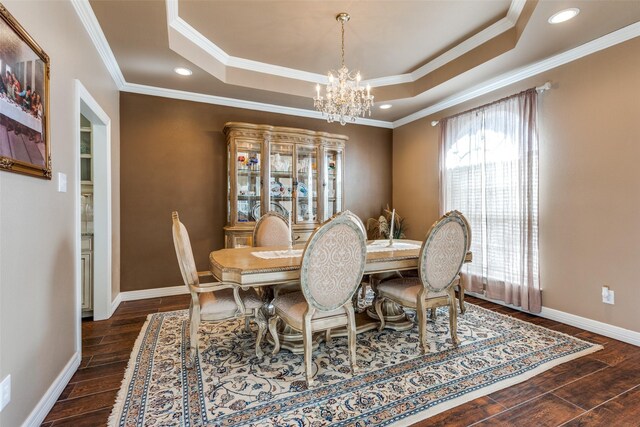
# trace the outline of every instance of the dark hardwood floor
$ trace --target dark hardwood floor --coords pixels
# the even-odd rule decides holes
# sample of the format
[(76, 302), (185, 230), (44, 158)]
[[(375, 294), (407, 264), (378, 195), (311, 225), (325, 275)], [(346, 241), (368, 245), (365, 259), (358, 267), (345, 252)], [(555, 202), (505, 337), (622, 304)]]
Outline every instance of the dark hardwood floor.
[[(635, 346), (550, 320), (520, 312), (469, 296), (468, 301), (486, 308), (546, 327), (602, 344), (603, 350), (555, 367), (524, 382), (469, 402), (416, 424), (421, 427), (450, 426), (598, 426), (617, 427), (640, 426), (640, 347)], [(70, 426), (77, 427), (106, 425), (113, 404), (124, 374), (129, 357), (139, 332), (148, 314), (157, 312), (188, 308), (189, 296), (183, 295), (165, 298), (160, 298), (122, 303), (111, 319), (97, 322), (82, 322), (83, 356), (81, 365), (42, 424), (47, 427)]]

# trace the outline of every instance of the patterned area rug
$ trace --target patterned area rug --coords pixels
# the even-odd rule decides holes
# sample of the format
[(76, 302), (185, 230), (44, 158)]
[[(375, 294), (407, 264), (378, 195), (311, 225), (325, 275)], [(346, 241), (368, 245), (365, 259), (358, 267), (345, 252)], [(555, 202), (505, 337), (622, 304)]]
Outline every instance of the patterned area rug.
[(599, 350), (601, 346), (487, 310), (467, 303), (467, 313), (458, 317), (458, 336), (463, 342), (456, 349), (448, 338), (448, 309), (440, 309), (436, 323), (429, 321), (430, 354), (420, 353), (417, 328), (403, 332), (389, 330), (368, 332), (358, 335), (357, 354), (360, 371), (355, 377), (350, 374), (346, 338), (335, 338), (328, 344), (322, 343), (313, 355), (317, 381), (310, 390), (305, 387), (303, 357), (283, 349), (277, 356), (270, 356), (271, 346), (264, 343), (265, 356), (261, 361), (254, 354), (254, 332), (245, 332), (243, 320), (201, 325), (199, 353), (196, 367), (188, 371), (185, 366), (185, 343), (189, 343), (187, 310), (150, 315), (135, 345), (124, 380), (109, 422), (109, 426), (373, 426), (408, 425), (468, 401), (525, 380), (559, 364)]

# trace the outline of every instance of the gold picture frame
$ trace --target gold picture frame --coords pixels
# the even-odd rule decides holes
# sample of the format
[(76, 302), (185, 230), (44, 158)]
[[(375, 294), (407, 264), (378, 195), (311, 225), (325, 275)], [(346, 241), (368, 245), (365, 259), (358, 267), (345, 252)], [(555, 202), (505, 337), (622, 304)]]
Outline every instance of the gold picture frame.
[(51, 180), (52, 173), (48, 119), (49, 107), (50, 58), (2, 4), (0, 4), (0, 86), (0, 170), (24, 174)]

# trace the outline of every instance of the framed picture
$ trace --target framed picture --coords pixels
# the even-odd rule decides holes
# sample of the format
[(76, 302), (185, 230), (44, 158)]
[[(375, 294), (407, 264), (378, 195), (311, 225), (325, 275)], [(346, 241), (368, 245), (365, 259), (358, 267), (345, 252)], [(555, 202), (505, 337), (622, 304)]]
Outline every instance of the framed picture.
[(49, 130), (48, 126), (50, 61), (48, 56), (7, 10), (0, 3), (0, 170), (13, 172), (51, 179), (51, 162)]

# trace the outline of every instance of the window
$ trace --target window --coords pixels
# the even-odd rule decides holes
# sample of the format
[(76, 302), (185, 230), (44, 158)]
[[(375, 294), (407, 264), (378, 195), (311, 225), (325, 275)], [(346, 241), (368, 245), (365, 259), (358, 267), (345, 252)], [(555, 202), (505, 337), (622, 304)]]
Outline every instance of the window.
[(441, 184), (443, 211), (460, 210), (471, 223), (473, 262), (464, 267), (466, 289), (477, 292), (485, 291), (488, 297), (501, 300), (534, 311), (540, 311), (540, 299), (538, 269), (538, 153), (536, 127), (536, 93), (532, 90), (442, 121)]

